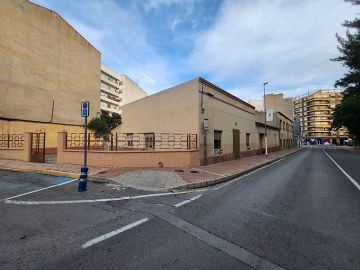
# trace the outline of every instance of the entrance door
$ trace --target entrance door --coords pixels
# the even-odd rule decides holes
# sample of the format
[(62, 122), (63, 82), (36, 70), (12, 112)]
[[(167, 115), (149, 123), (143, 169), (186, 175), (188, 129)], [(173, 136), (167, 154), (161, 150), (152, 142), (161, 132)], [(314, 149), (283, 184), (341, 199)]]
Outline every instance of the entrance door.
[(31, 136), (31, 162), (44, 163), (45, 161), (45, 133), (32, 133)]
[(233, 150), (234, 158), (236, 159), (240, 158), (240, 131), (237, 129), (233, 129)]

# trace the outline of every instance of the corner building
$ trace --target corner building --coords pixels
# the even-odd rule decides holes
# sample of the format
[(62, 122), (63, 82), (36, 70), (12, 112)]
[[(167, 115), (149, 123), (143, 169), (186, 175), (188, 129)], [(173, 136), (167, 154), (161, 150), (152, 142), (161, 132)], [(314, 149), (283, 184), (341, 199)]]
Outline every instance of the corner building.
[[(124, 133), (130, 136), (134, 133), (140, 133), (151, 134), (160, 133), (183, 134), (197, 134), (197, 142), (198, 156), (196, 165), (208, 164), (260, 154), (263, 137), (259, 136), (255, 120), (255, 108), (249, 104), (202, 78), (197, 78), (192, 80), (127, 104), (122, 107), (123, 124), (119, 127), (115, 128), (114, 132)], [(273, 145), (269, 145), (269, 151), (278, 151), (278, 135), (274, 140)]]

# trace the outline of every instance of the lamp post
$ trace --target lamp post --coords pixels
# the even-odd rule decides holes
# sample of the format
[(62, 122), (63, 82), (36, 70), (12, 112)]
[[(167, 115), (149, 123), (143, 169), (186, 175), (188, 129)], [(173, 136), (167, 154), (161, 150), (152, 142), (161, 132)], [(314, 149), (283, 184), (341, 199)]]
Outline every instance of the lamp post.
[(269, 82), (265, 82), (264, 84), (263, 82), (264, 94), (264, 103), (265, 119), (265, 155), (267, 158), (268, 154), (267, 141), (267, 124), (266, 120), (267, 116), (266, 106), (265, 95), (265, 87), (268, 83)]

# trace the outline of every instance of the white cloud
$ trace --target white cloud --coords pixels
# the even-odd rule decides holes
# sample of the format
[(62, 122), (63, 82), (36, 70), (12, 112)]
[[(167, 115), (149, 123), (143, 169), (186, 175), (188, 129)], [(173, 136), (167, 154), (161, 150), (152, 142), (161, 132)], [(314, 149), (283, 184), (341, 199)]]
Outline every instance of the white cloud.
[[(208, 74), (213, 81), (234, 81), (250, 89), (256, 89), (265, 81), (269, 81), (273, 86), (278, 87), (296, 88), (308, 85), (329, 85), (342, 75), (344, 70), (339, 63), (330, 62), (330, 59), (340, 54), (337, 50), (336, 32), (342, 33), (346, 30), (340, 24), (346, 19), (352, 19), (356, 16), (354, 6), (339, 0), (316, 0), (290, 1), (282, 0), (236, 1), (228, 0), (223, 5), (214, 26), (198, 36), (191, 54), (188, 59), (189, 66), (195, 72)], [(261, 89), (256, 92), (260, 93)]]
[(174, 32), (176, 28), (182, 21), (183, 20), (179, 19), (177, 16), (175, 17), (171, 20), (170, 19), (169, 26), (170, 30), (173, 32)]

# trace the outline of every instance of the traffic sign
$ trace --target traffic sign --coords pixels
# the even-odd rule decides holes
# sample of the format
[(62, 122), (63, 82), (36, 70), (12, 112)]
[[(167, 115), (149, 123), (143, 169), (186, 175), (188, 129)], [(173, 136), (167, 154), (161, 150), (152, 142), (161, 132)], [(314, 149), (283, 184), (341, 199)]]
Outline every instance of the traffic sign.
[(81, 116), (83, 117), (87, 117), (89, 116), (90, 108), (90, 103), (87, 101), (83, 102), (81, 102)]

